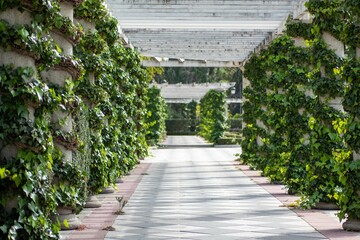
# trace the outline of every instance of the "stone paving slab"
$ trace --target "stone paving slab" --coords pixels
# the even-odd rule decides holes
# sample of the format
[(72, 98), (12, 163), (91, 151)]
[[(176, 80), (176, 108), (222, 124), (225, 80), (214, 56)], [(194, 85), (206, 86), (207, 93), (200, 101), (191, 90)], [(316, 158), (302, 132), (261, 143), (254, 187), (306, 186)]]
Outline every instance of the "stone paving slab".
[(234, 166), (234, 154), (239, 153), (240, 149), (234, 148), (174, 148), (153, 150), (153, 156), (147, 159), (151, 166), (134, 193), (124, 209), (125, 215), (118, 216), (113, 226), (116, 230), (106, 233), (106, 240), (124, 239), (128, 240), (135, 239), (190, 239), (194, 240), (203, 239), (220, 240), (243, 239), (282, 239), (286, 240), (309, 239), (328, 239), (317, 231), (294, 212), (285, 207), (281, 207), (282, 203), (275, 197)]

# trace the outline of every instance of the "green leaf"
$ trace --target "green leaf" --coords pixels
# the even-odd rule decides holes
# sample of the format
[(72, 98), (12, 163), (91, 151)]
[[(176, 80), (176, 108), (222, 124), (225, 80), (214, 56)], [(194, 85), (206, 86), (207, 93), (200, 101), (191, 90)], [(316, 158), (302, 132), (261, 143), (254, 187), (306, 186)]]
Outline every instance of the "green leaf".
[(4, 21), (0, 21), (0, 32), (5, 32), (7, 27), (6, 28), (6, 23)]
[(68, 219), (64, 219), (63, 224), (66, 228), (69, 228), (69, 224), (67, 220)]
[(5, 168), (0, 168), (0, 178), (3, 179), (7, 177), (8, 176), (8, 172), (10, 172)]
[(28, 195), (32, 192), (33, 188), (32, 184), (29, 182), (22, 187), (24, 188), (22, 188), (26, 195), (26, 196), (30, 196)]
[(62, 53), (62, 51), (61, 47), (57, 44), (55, 44), (56, 50), (60, 53)]
[(19, 107), (18, 105), (17, 112), (18, 116), (22, 117), (23, 118), (27, 118), (28, 116), (28, 111), (26, 106), (22, 105), (20, 105)]
[(28, 207), (32, 212), (36, 213), (38, 209), (34, 202), (30, 202), (28, 203)]
[(47, 161), (47, 166), (48, 170), (52, 171), (52, 165), (50, 161), (48, 163)]
[(18, 201), (18, 205), (21, 210), (23, 207), (23, 205), (24, 207), (27, 202), (25, 199), (26, 198), (19, 198)]
[(40, 87), (37, 87), (34, 89), (37, 95), (38, 101), (41, 102), (43, 101), (43, 96), (42, 98), (43, 92), (38, 88)]
[(21, 175), (15, 174), (12, 176), (12, 179), (15, 183), (18, 188), (20, 184), (22, 180), (22, 179)]
[[(6, 225), (2, 225), (0, 228), (3, 233), (6, 234), (8, 231), (8, 226)], [(0, 23), (1, 23), (1, 22), (0, 21)]]
[(23, 39), (27, 38), (29, 36), (29, 32), (24, 28), (20, 28), (22, 29), (19, 29), (19, 33)]

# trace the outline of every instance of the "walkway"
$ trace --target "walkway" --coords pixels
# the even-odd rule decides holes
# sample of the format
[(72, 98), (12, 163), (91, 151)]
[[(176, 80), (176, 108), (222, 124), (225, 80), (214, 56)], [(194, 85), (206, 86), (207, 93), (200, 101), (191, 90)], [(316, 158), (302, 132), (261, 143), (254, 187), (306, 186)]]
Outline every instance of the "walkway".
[[(153, 156), (148, 159), (151, 164), (148, 174), (144, 176), (125, 208), (125, 214), (118, 216), (113, 226), (116, 230), (107, 233), (105, 240), (124, 239), (128, 240), (143, 239), (200, 239), (214, 240), (219, 239), (223, 240), (238, 239), (282, 239), (286, 240), (309, 239), (327, 239), (292, 211), (284, 207), (280, 207), (281, 202), (267, 192), (234, 166), (234, 155), (241, 150), (235, 148), (184, 148), (160, 149), (153, 151)], [(190, 137), (168, 139), (167, 143), (184, 145), (184, 140)]]
[[(165, 143), (170, 148), (162, 148), (153, 150), (151, 156), (141, 163), (130, 175), (123, 178), (124, 182), (117, 185), (118, 190), (111, 194), (98, 195), (104, 206), (96, 209), (85, 209), (80, 216), (83, 224), (81, 228), (77, 230), (61, 232), (61, 239), (74, 240), (135, 240), (148, 239), (167, 240), (178, 239), (199, 240), (203, 239), (210, 240), (256, 239), (271, 240), (330, 239), (335, 240), (360, 240), (360, 233), (347, 232), (343, 231), (339, 222), (332, 211), (306, 210), (291, 210), (284, 207), (298, 198), (288, 195), (282, 185), (270, 184), (265, 177), (261, 177), (259, 172), (250, 170), (248, 166), (236, 164), (234, 154), (239, 153), (240, 149), (232, 147), (228, 148), (224, 147), (220, 148), (208, 147), (201, 138), (185, 136), (183, 137), (169, 137)], [(119, 203), (115, 197), (123, 197), (129, 201), (123, 210), (126, 213), (119, 212)], [(184, 147), (176, 148), (179, 144)]]
[(171, 148), (191, 147), (211, 147), (214, 145), (212, 144), (207, 142), (202, 138), (198, 136), (168, 136), (165, 141), (161, 144), (162, 147)]

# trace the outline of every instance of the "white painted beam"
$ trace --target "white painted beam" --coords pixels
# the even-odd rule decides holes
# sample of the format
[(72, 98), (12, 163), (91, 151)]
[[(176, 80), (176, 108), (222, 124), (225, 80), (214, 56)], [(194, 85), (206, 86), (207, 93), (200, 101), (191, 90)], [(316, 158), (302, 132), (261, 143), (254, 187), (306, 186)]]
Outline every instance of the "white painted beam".
[(201, 61), (189, 60), (181, 59), (184, 61), (175, 60), (163, 61), (147, 60), (143, 60), (141, 64), (145, 67), (239, 67), (241, 64), (241, 62), (237, 62), (229, 61), (230, 62), (224, 61), (205, 61), (207, 62)]
[[(164, 102), (169, 103), (189, 103), (193, 101), (199, 102), (201, 99), (202, 98), (198, 99), (191, 98), (175, 99), (169, 98), (164, 100), (166, 101)], [(227, 104), (236, 103), (242, 103), (242, 99), (238, 98), (229, 98), (225, 99), (225, 101)]]

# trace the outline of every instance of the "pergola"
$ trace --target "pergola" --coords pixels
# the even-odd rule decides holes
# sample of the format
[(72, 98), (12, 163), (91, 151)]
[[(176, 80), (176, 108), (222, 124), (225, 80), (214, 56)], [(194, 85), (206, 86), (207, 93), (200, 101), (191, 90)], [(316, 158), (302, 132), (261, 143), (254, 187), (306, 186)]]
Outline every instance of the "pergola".
[[(161, 90), (161, 95), (167, 103), (188, 103), (194, 100), (195, 101), (199, 102), (209, 90), (226, 91), (230, 89), (235, 86), (235, 82), (228, 83), (218, 83), (186, 84), (168, 84), (166, 83), (160, 84), (155, 83), (150, 86), (155, 86)], [(228, 103), (241, 103), (241, 99), (237, 98), (227, 98), (226, 101)]]
[(251, 53), (255, 52), (266, 46), (272, 39), (282, 32), (286, 20), (291, 13), (294, 18), (304, 18), (304, 4), (305, 0), (107, 0), (107, 4), (113, 16), (117, 18), (122, 29), (124, 42), (129, 46), (136, 47), (141, 54), (150, 58), (143, 61), (143, 66), (182, 67), (233, 67), (242, 66)]

